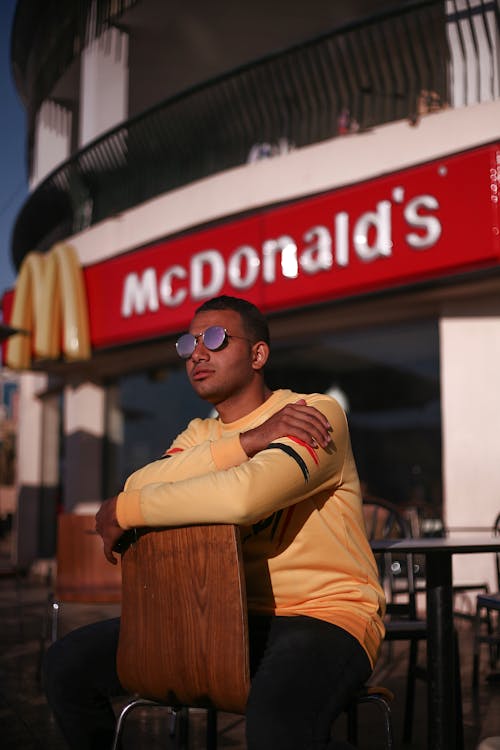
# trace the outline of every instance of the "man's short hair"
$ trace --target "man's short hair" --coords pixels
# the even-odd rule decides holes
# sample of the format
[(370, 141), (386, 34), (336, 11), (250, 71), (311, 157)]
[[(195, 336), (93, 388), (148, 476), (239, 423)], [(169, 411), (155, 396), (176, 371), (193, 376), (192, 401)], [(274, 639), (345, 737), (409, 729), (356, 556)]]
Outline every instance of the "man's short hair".
[(220, 310), (233, 310), (239, 314), (246, 332), (253, 343), (260, 341), (265, 341), (269, 346), (270, 342), (269, 326), (266, 319), (259, 309), (253, 304), (244, 299), (225, 295), (222, 295), (208, 300), (195, 310), (195, 314), (207, 311)]

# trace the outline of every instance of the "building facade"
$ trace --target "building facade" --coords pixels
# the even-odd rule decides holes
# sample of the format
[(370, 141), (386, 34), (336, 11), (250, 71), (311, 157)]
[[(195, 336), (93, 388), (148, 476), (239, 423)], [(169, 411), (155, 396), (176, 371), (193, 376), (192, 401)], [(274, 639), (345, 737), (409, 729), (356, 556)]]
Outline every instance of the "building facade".
[[(247, 297), (269, 314), (274, 347), (268, 374), (270, 386), (336, 394), (347, 410), (357, 462), (366, 493), (381, 496), (455, 529), (490, 526), (499, 510), (500, 476), (495, 426), (500, 414), (500, 248), (498, 199), (500, 179), (499, 3), (483, 1), (314, 3), (239, 3), (184, 4), (157, 0), (131, 0), (41, 4), (19, 0), (12, 35), (12, 61), (18, 88), (27, 107), (31, 192), (17, 219), (11, 251), (19, 272), (17, 286), (3, 300), (4, 321), (34, 332), (32, 337), (11, 337), (5, 353), (9, 366), (20, 371), (17, 555), (22, 563), (53, 554), (56, 510), (90, 509), (119, 490), (130, 471), (161, 454), (190, 418), (207, 414), (209, 409), (192, 395), (172, 345), (202, 301), (221, 292)], [(493, 575), (492, 561), (474, 558), (478, 579)], [(470, 579), (470, 562), (459, 559), (455, 576)]]

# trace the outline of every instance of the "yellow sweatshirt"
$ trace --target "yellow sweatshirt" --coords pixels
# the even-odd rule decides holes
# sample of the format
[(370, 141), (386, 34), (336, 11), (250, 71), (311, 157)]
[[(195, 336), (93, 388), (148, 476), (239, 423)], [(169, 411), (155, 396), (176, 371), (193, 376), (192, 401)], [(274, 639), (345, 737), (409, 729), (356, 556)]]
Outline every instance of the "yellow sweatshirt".
[[(333, 398), (320, 394), (304, 395), (278, 389), (260, 407), (236, 422), (224, 423), (217, 419), (194, 419), (176, 439), (163, 458), (131, 474), (117, 500), (117, 516), (120, 526), (125, 529), (141, 526), (177, 526), (201, 523), (233, 523), (241, 527), (249, 612), (282, 615), (305, 615), (325, 620), (343, 628), (357, 638), (374, 665), (384, 633), (383, 618), (385, 603), (374, 558), (365, 532), (358, 476), (352, 453), (346, 417), (341, 407)], [(291, 436), (279, 438), (249, 460), (241, 447), (239, 434), (261, 424), (287, 404), (296, 402), (300, 397), (323, 413), (333, 427), (331, 447), (314, 449)]]

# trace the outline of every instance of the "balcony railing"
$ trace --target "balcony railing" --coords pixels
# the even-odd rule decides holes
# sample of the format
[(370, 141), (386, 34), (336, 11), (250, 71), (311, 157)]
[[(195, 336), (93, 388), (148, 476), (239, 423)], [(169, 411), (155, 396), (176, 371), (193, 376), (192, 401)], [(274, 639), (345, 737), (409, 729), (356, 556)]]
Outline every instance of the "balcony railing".
[[(461, 75), (474, 78), (477, 92), (489, 91), (490, 98), (498, 97), (498, 72), (491, 72), (498, 63), (499, 14), (497, 2), (482, 2), (475, 8), (468, 2), (420, 2), (342, 28), (314, 40), (246, 66), (177, 95), (117, 127), (78, 152), (45, 179), (30, 196), (19, 214), (13, 236), (13, 258), (18, 265), (29, 250), (45, 250), (58, 240), (167, 191), (266, 155), (271, 151), (315, 143), (354, 129), (364, 130), (383, 123), (418, 116), (419, 108), (447, 105), (455, 95), (450, 88), (450, 67), (461, 53), (449, 32), (451, 23), (460, 38), (475, 39), (475, 44), (463, 44), (463, 54), (477, 58), (474, 68), (464, 64)], [(491, 63), (489, 68), (481, 62), (480, 34), (489, 40)]]

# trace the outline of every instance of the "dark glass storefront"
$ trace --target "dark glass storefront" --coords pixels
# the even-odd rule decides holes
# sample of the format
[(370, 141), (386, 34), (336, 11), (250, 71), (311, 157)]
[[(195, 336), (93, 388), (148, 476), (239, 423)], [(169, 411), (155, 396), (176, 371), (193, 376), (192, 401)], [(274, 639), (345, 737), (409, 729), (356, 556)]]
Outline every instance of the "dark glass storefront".
[(275, 349), (270, 372), (271, 383), (286, 382), (296, 390), (304, 392), (329, 392), (340, 400), (347, 412), (354, 451), (360, 476), (367, 494), (379, 496), (401, 505), (417, 507), (423, 514), (439, 515), (442, 501), (441, 482), (441, 435), (438, 324), (435, 320), (372, 327), (317, 337), (299, 344)]
[[(441, 514), (442, 493), (440, 392), (439, 375), (439, 340), (437, 319), (374, 326), (345, 332), (317, 334), (285, 342), (275, 342), (267, 374), (270, 388), (289, 387), (299, 392), (324, 392), (336, 396), (347, 412), (357, 464), (366, 494), (382, 497), (403, 506), (417, 508), (421, 515), (437, 516)], [(181, 364), (178, 369), (123, 377), (118, 384), (118, 402), (123, 426), (121, 443), (116, 447), (116, 460), (108, 468), (108, 484), (120, 487), (130, 472), (149, 461), (159, 457), (191, 418), (209, 416), (211, 407), (198, 399), (192, 392)]]

